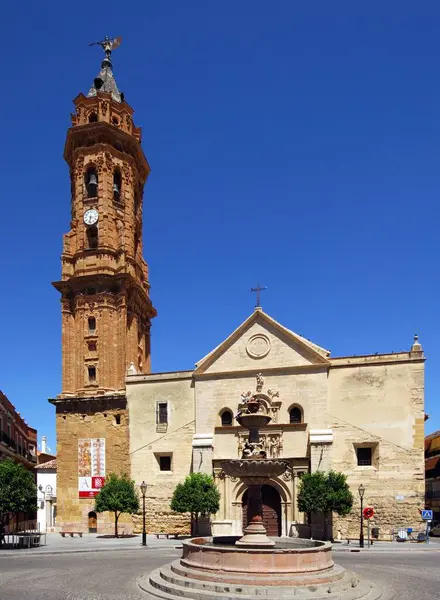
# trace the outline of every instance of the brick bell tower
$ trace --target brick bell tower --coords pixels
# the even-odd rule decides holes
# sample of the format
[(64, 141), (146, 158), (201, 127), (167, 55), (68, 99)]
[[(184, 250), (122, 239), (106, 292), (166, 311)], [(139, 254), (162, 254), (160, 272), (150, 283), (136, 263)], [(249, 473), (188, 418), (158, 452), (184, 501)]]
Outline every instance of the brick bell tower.
[[(129, 368), (143, 374), (150, 372), (150, 323), (156, 313), (149, 296), (148, 268), (142, 254), (142, 209), (144, 188), (150, 169), (141, 147), (141, 130), (133, 124), (133, 111), (118, 88), (113, 73), (111, 54), (121, 41), (107, 38), (99, 44), (106, 53), (100, 71), (87, 95), (79, 94), (74, 101), (76, 112), (72, 116), (72, 125), (67, 134), (64, 157), (70, 168), (71, 190), (71, 214), (70, 231), (64, 235), (62, 257), (62, 278), (52, 285), (61, 293), (62, 317), (62, 393), (50, 402), (56, 405), (57, 416), (58, 524), (88, 531), (93, 510), (96, 476), (111, 472), (130, 472), (128, 427), (125, 391), (125, 377)], [(100, 473), (89, 472), (81, 463), (80, 447), (87, 438), (92, 446), (98, 438), (105, 464)], [(100, 532), (108, 530), (106, 517), (96, 528)]]

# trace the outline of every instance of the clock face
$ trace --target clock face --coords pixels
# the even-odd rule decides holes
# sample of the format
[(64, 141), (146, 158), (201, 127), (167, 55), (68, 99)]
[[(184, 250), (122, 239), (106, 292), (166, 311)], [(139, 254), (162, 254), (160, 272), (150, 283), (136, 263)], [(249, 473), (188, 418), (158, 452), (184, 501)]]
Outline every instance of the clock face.
[(95, 209), (90, 209), (85, 212), (84, 217), (84, 223), (89, 226), (94, 225), (98, 222), (99, 214), (97, 210)]

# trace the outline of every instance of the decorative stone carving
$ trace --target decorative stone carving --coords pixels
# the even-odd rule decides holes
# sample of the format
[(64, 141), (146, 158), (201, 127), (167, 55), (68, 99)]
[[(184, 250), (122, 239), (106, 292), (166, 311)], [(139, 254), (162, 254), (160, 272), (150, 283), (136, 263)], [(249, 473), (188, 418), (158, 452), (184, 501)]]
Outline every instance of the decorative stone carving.
[(265, 334), (259, 333), (250, 337), (247, 343), (246, 348), (246, 352), (251, 358), (258, 359), (265, 357), (270, 351), (271, 347), (269, 338)]
[(267, 393), (263, 393), (264, 381), (262, 373), (261, 372), (256, 375), (256, 392), (246, 391), (241, 394), (241, 402), (238, 407), (239, 411), (237, 416), (239, 416), (243, 410), (245, 410), (249, 402), (255, 400), (259, 402), (270, 416), (273, 424), (278, 422), (278, 413), (281, 405), (281, 401), (275, 401), (274, 399), (279, 397), (279, 391), (272, 389), (267, 390)]
[(292, 479), (292, 472), (290, 470), (286, 470), (283, 474), (282, 477), (284, 481), (291, 481)]
[(246, 457), (258, 456), (262, 457), (263, 452), (267, 458), (278, 458), (282, 454), (283, 444), (283, 434), (281, 430), (273, 433), (260, 433), (260, 442), (257, 444), (249, 444), (246, 433), (239, 431), (237, 442), (238, 457), (248, 458)]

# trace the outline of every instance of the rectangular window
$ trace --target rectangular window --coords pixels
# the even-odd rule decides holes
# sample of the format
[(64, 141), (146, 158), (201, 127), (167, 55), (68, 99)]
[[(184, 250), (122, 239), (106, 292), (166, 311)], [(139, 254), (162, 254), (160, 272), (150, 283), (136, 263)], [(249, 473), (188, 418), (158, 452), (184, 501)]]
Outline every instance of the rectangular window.
[(160, 456), (159, 458), (160, 470), (163, 471), (171, 471), (171, 456)]
[(96, 321), (95, 317), (89, 317), (88, 320), (88, 326), (89, 334), (95, 334), (96, 328)]
[(96, 382), (96, 367), (88, 367), (88, 374), (89, 382), (92, 383)]
[(357, 450), (357, 460), (358, 466), (371, 466), (372, 464), (372, 448), (370, 447), (358, 447)]
[(165, 401), (164, 403), (160, 402), (162, 403), (158, 403), (157, 416), (157, 423), (160, 424), (167, 424), (168, 422), (168, 405)]

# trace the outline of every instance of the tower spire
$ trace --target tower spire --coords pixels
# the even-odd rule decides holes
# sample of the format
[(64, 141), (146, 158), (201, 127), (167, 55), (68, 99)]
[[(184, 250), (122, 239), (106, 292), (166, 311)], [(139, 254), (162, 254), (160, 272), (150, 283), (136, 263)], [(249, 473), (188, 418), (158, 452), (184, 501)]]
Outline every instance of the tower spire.
[(111, 57), (112, 51), (119, 47), (123, 38), (109, 38), (109, 36), (105, 36), (104, 40), (91, 43), (90, 46), (95, 45), (101, 46), (105, 53), (105, 56), (101, 64), (101, 69), (87, 95), (88, 97), (92, 97), (96, 96), (98, 92), (103, 92), (110, 93), (113, 100), (120, 102), (124, 102), (124, 95), (118, 88), (113, 74)]

